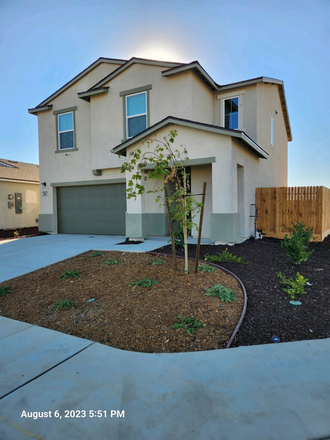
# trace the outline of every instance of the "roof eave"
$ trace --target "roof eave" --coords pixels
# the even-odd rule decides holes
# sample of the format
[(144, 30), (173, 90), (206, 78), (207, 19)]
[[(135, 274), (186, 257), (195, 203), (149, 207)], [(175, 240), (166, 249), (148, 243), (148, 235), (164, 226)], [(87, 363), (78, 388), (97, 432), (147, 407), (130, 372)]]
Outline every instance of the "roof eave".
[(99, 88), (92, 90), (84, 92), (78, 93), (78, 97), (88, 102), (90, 102), (90, 97), (93, 96), (108, 93), (109, 87), (99, 87)]
[(163, 77), (167, 77), (176, 74), (189, 71), (193, 71), (209, 88), (214, 91), (218, 90), (219, 85), (214, 82), (214, 81), (202, 67), (198, 62), (199, 61), (195, 61), (189, 64), (184, 64), (162, 71), (162, 75)]
[(51, 105), (46, 105), (44, 106), (38, 106), (34, 108), (30, 109), (28, 109), (28, 112), (31, 114), (36, 115), (41, 112), (46, 111), (52, 110), (53, 106)]

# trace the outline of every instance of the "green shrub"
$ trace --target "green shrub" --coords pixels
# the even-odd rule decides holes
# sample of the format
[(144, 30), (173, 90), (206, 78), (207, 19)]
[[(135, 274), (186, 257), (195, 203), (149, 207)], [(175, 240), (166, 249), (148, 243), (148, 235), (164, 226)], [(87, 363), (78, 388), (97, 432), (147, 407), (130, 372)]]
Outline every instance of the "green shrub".
[(237, 257), (237, 256), (230, 253), (227, 248), (222, 252), (214, 255), (205, 254), (205, 261), (216, 262), (226, 262), (242, 264), (247, 265), (248, 263), (241, 258), (243, 257)]
[(215, 272), (216, 268), (212, 266), (210, 266), (207, 264), (199, 264), (198, 269), (198, 271), (209, 273)]
[(59, 302), (52, 307), (52, 310), (58, 311), (59, 310), (67, 310), (71, 308), (78, 308), (78, 305), (73, 301), (67, 300), (63, 300)]
[(185, 318), (180, 315), (177, 317), (177, 321), (178, 320), (173, 327), (173, 329), (186, 329), (188, 335), (190, 335), (194, 333), (196, 328), (205, 327), (205, 325), (201, 323), (198, 319), (190, 318)]
[(282, 288), (284, 292), (285, 292), (290, 295), (291, 299), (294, 300), (297, 294), (305, 294), (305, 287), (308, 281), (308, 279), (303, 277), (298, 271), (294, 280), (292, 277), (288, 278), (284, 276), (280, 271), (277, 275), (280, 280), (281, 284), (288, 286)]
[(113, 265), (117, 264), (121, 264), (121, 261), (114, 260), (112, 259), (108, 259), (104, 261), (103, 264)]
[(160, 259), (154, 259), (151, 261), (151, 265), (156, 266), (156, 265), (160, 265), (166, 262), (164, 261), (166, 260)]
[(11, 288), (7, 286), (2, 286), (4, 287), (0, 287), (0, 296), (5, 296), (7, 294), (11, 293)]
[(145, 278), (135, 282), (130, 282), (129, 285), (135, 286), (137, 285), (145, 288), (150, 287), (155, 284), (158, 284), (158, 281), (155, 281), (153, 280), (149, 277)]
[(66, 279), (79, 278), (81, 271), (66, 271), (59, 277), (62, 279)]
[(94, 257), (103, 255), (103, 252), (99, 251), (96, 251), (92, 253), (88, 256), (90, 257)]
[(207, 296), (216, 297), (216, 296), (220, 298), (223, 302), (225, 302), (229, 303), (236, 300), (236, 296), (235, 291), (232, 290), (226, 287), (221, 284), (217, 284), (212, 287), (205, 289), (209, 292), (205, 295)]
[(281, 243), (281, 247), (286, 251), (288, 256), (293, 263), (298, 264), (302, 262), (307, 261), (308, 257), (315, 251), (308, 251), (309, 242), (313, 237), (313, 228), (309, 227), (305, 227), (304, 223), (300, 222), (292, 223), (293, 228), (287, 228), (290, 232), (290, 236), (286, 235)]

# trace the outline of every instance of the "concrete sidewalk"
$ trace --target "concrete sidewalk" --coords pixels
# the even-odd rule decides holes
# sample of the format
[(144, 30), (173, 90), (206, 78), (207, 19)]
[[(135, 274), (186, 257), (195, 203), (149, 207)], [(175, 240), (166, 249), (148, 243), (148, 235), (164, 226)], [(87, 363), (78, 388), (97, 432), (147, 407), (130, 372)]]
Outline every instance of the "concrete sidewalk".
[(171, 354), (149, 354), (124, 351), (43, 328), (1, 317), (0, 322), (1, 377), (0, 394), (0, 438), (6, 440), (46, 439), (94, 440), (182, 440), (312, 440), (330, 438), (330, 339), (258, 346), (203, 352)]

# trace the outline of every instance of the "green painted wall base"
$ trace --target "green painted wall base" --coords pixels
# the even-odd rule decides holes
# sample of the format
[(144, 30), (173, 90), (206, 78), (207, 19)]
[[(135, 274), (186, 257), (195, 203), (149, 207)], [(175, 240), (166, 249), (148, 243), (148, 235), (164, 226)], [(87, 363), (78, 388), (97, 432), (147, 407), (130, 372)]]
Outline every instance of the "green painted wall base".
[(233, 243), (240, 240), (240, 213), (233, 213), (219, 214), (215, 213), (211, 215), (211, 240), (215, 242)]
[(169, 234), (168, 220), (166, 215), (162, 213), (148, 213), (140, 214), (126, 213), (126, 236), (130, 238), (145, 238), (149, 235), (154, 235), (165, 236)]
[(53, 215), (51, 214), (39, 214), (39, 231), (44, 232), (54, 232), (53, 229)]

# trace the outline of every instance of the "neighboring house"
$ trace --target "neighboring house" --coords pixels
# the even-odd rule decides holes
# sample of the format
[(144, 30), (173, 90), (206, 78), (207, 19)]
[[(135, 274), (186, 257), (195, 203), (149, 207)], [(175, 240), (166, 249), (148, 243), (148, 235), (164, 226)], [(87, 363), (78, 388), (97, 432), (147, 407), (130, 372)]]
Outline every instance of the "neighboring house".
[[(279, 80), (263, 77), (225, 85), (217, 85), (197, 61), (187, 64), (163, 62), (134, 58), (127, 60), (100, 58), (77, 76), (29, 112), (38, 116), (41, 181), (46, 181), (47, 196), (41, 196), (40, 230), (55, 233), (113, 234), (134, 238), (169, 234), (165, 210), (155, 203), (153, 195), (148, 194), (136, 200), (125, 200), (126, 176), (120, 173), (123, 157), (138, 146), (144, 138), (162, 138), (172, 129), (177, 129), (176, 148), (184, 144), (189, 151), (192, 193), (201, 193), (204, 181), (208, 182), (204, 216), (203, 237), (209, 237), (216, 242), (234, 242), (250, 237), (254, 232), (255, 187), (287, 186), (288, 141), (291, 141), (291, 131), (283, 83)], [(156, 183), (149, 180), (146, 172), (144, 182), (148, 188)]]
[(36, 227), (40, 210), (39, 195), (39, 169), (38, 165), (3, 159), (0, 159), (0, 198), (1, 202), (0, 219), (0, 229), (11, 229), (32, 227)]

